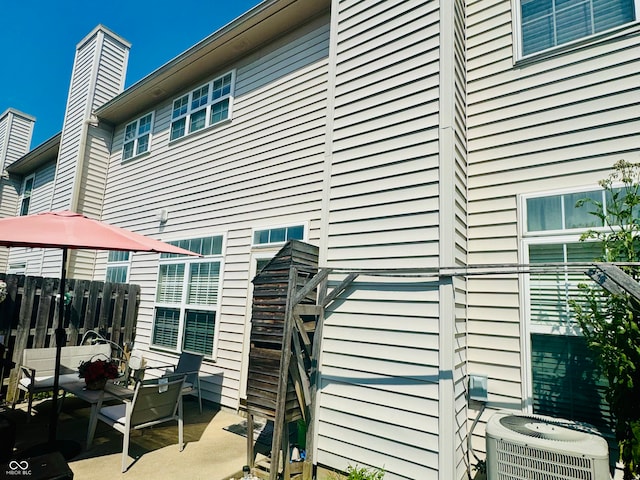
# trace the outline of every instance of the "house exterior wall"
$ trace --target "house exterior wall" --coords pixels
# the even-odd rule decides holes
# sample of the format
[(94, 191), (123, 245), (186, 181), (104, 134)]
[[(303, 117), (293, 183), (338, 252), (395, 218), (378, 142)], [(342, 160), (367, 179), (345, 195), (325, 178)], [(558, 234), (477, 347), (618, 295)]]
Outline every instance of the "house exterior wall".
[[(330, 78), (336, 82), (331, 87), (328, 131), (321, 264), (344, 269), (372, 268), (389, 269), (446, 265), (466, 262), (465, 199), (466, 150), (464, 132), (464, 3), (446, 3), (416, 0), (405, 2), (333, 2)], [(465, 339), (464, 320), (465, 282), (441, 281), (437, 278), (404, 278), (392, 275), (371, 277), (362, 275), (327, 309), (323, 333), (314, 460), (342, 470), (350, 463), (385, 468), (385, 478), (465, 478), (466, 472), (465, 446), (456, 439), (466, 431), (466, 411), (463, 388)], [(336, 275), (329, 288), (342, 278)]]
[[(464, 0), (449, 3), (441, 2), (441, 30), (442, 34), (440, 62), (440, 241), (440, 265), (444, 267), (454, 266), (459, 267), (468, 265), (467, 210), (467, 165), (466, 88), (466, 8)], [(454, 276), (450, 280), (441, 277), (440, 298), (440, 398), (441, 448), (445, 451), (452, 451), (452, 457), (441, 454), (439, 472), (459, 480), (469, 475), (469, 459), (466, 440), (468, 432), (467, 423), (467, 286), (465, 277)], [(447, 368), (452, 371), (452, 383), (448, 382)]]
[[(123, 90), (130, 44), (103, 26), (99, 25), (77, 45), (61, 137), (53, 191), (50, 201), (50, 210), (73, 210), (93, 218), (101, 218), (101, 202), (106, 180), (107, 162), (111, 133), (96, 125), (91, 113), (106, 101), (112, 98)], [(92, 279), (96, 253), (82, 250), (69, 252), (69, 276), (81, 279)], [(55, 276), (60, 274), (61, 252), (54, 250), (45, 250), (43, 256), (42, 275)]]
[(56, 183), (51, 204), (52, 210), (70, 209), (76, 205), (74, 195), (78, 195), (76, 183), (82, 170), (78, 171), (79, 160), (84, 160), (87, 125), (93, 110), (122, 91), (128, 56), (129, 44), (125, 41), (102, 26), (99, 26), (77, 45), (63, 127), (56, 176)]
[[(469, 193), (469, 264), (500, 264), (522, 262), (521, 221), (518, 210), (518, 195), (574, 187), (597, 187), (597, 181), (607, 176), (613, 164), (621, 158), (638, 163), (640, 156), (637, 135), (640, 130), (640, 112), (638, 102), (640, 86), (638, 50), (640, 46), (639, 27), (637, 23), (620, 29), (607, 36), (556, 50), (550, 54), (527, 60), (515, 60), (514, 41), (518, 34), (514, 29), (512, 2), (505, 0), (467, 2)], [(489, 408), (530, 409), (528, 353), (521, 279), (514, 275), (469, 278), (468, 286), (469, 371), (489, 375)], [(474, 439), (475, 451), (484, 451), (483, 427), (480, 423)]]
[[(325, 16), (250, 54), (222, 71), (212, 71), (201, 83), (234, 69), (236, 79), (231, 120), (169, 143), (172, 98), (155, 106), (150, 153), (122, 162), (123, 124), (116, 127), (110, 161), (102, 220), (167, 241), (214, 235), (224, 235), (221, 300), (217, 316), (217, 357), (205, 360), (201, 371), (204, 397), (230, 408), (238, 408), (247, 313), (247, 297), (251, 279), (252, 229), (305, 223), (308, 241), (318, 244), (322, 188), (327, 80), (328, 20)], [(148, 358), (166, 363), (176, 357), (150, 347), (158, 266), (158, 255), (133, 254), (130, 281), (141, 285), (141, 296), (135, 346), (145, 351)], [(157, 220), (160, 209), (167, 209), (168, 219), (163, 225)], [(106, 253), (99, 256), (98, 279), (103, 272)], [(200, 86), (195, 84), (176, 94), (175, 98)]]
[[(40, 167), (33, 173), (34, 177), (33, 187), (29, 209), (29, 214), (35, 214), (49, 210), (56, 164), (54, 160)], [(24, 265), (26, 275), (39, 276), (42, 274), (43, 249), (37, 248), (14, 247), (10, 249), (8, 259), (8, 266)], [(12, 214), (15, 216), (16, 212)]]
[[(14, 109), (7, 109), (0, 117), (0, 218), (14, 216), (18, 207), (18, 200), (22, 186), (20, 179), (10, 176), (5, 169), (22, 156), (28, 152), (30, 145), (35, 118)], [(8, 249), (0, 248), (0, 269), (5, 269), (7, 265)]]
[[(105, 188), (113, 131), (108, 125), (88, 125), (86, 132), (86, 148), (84, 154), (85, 160), (78, 165), (80, 178), (78, 185), (79, 191), (75, 210), (91, 218), (101, 219)], [(96, 263), (96, 252), (84, 250), (71, 250), (69, 254), (69, 271), (73, 272), (74, 278), (89, 279), (93, 277)]]
[[(54, 191), (54, 162), (36, 172), (39, 191), (36, 209), (76, 208), (90, 216), (166, 241), (217, 235), (224, 236), (220, 306), (216, 314), (216, 357), (206, 359), (202, 368), (204, 398), (236, 410), (242, 400), (250, 314), (251, 282), (257, 260), (274, 252), (252, 245), (253, 230), (303, 223), (306, 240), (320, 247), (320, 266), (342, 269), (391, 269), (515, 263), (523, 261), (519, 198), (523, 194), (573, 187), (595, 186), (618, 158), (639, 162), (638, 66), (638, 22), (610, 34), (521, 61), (515, 53), (514, 0), (464, 1), (391, 0), (380, 2), (333, 0), (330, 14), (292, 30), (280, 39), (237, 58), (234, 62), (118, 125), (89, 124), (90, 112), (121, 91), (128, 45), (100, 27), (79, 44), (69, 95)], [(470, 467), (466, 443), (469, 421), (477, 414), (476, 404), (466, 405), (466, 374), (475, 373), (489, 376), (489, 407), (474, 432), (473, 450), (484, 452), (484, 423), (495, 408), (530, 409), (530, 371), (523, 280), (515, 275), (471, 276), (403, 276), (388, 274), (362, 275), (327, 308), (323, 333), (313, 458), (318, 463), (339, 469), (355, 464), (385, 467), (387, 479), (465, 478)], [(228, 71), (234, 71), (235, 85), (231, 120), (169, 142), (173, 99)], [(132, 254), (130, 281), (142, 285), (136, 344), (151, 362), (172, 363), (176, 355), (151, 347), (159, 255)], [(122, 161), (125, 124), (153, 111), (150, 152)], [(105, 278), (107, 252), (72, 258), (73, 277)], [(57, 275), (61, 259), (53, 254), (39, 260), (40, 270), (31, 274)], [(14, 249), (11, 260), (31, 259), (25, 250)], [(345, 276), (338, 272), (330, 277), (330, 289)], [(165, 223), (158, 220), (161, 210), (169, 214)]]
[(35, 118), (31, 116), (10, 108), (0, 115), (0, 166), (2, 173), (11, 164), (29, 151)]

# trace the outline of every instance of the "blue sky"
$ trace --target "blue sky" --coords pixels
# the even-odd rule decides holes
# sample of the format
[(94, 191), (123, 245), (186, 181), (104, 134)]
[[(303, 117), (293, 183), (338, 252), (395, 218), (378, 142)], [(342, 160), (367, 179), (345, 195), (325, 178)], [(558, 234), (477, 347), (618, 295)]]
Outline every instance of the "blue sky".
[(98, 24), (104, 25), (131, 43), (125, 88), (131, 85), (207, 36), (258, 4), (261, 0), (181, 0), (177, 1), (155, 0), (88, 2), (81, 0), (16, 0), (2, 2), (0, 9), (0, 43), (2, 50), (0, 57), (0, 114), (11, 107), (36, 117), (36, 121), (31, 144), (32, 148), (61, 131), (76, 44)]

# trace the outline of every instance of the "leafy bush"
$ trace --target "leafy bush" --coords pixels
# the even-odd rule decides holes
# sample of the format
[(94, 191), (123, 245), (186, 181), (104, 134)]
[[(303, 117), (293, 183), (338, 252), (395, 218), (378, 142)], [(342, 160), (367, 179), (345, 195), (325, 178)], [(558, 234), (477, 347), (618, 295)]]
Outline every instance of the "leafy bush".
[(332, 474), (331, 477), (332, 480), (342, 480), (340, 479), (349, 480), (383, 480), (385, 473), (383, 469), (375, 468), (369, 468), (349, 465), (346, 472), (347, 476), (345, 477), (336, 474)]
[[(630, 480), (640, 477), (640, 409), (637, 405), (640, 398), (640, 307), (640, 300), (626, 293), (612, 293), (594, 285), (580, 284), (581, 297), (570, 302), (576, 318), (587, 342), (604, 371), (608, 381), (606, 394), (615, 422), (616, 439), (620, 447), (620, 459), (624, 464), (624, 480)], [(608, 198), (606, 206), (592, 199), (580, 200), (577, 205), (591, 204), (595, 209), (592, 214), (599, 218), (605, 229), (587, 231), (580, 240), (598, 240), (602, 247), (602, 254), (598, 261), (607, 262), (626, 262), (620, 268), (637, 282), (640, 278), (638, 266), (632, 264), (640, 260), (640, 165), (619, 161), (614, 166), (614, 172), (606, 179), (600, 182)]]
[(370, 469), (363, 467), (353, 466), (349, 465), (347, 469), (347, 480), (382, 480), (385, 474), (384, 470), (375, 468), (376, 469)]

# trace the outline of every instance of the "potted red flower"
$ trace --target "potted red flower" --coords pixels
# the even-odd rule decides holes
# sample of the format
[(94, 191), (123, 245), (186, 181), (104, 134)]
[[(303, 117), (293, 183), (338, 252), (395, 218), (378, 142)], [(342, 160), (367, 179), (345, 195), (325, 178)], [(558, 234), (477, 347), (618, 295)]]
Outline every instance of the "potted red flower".
[(104, 388), (105, 385), (108, 379), (114, 379), (119, 375), (117, 363), (110, 359), (92, 359), (88, 361), (81, 362), (78, 369), (80, 378), (84, 378), (88, 390), (98, 390)]

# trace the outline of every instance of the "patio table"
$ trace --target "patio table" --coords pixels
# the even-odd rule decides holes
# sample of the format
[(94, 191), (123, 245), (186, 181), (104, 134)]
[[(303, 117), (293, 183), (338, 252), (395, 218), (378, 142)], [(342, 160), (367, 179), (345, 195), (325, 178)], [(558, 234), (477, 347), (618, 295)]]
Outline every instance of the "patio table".
[[(98, 390), (88, 390), (84, 381), (61, 384), (61, 389), (66, 393), (72, 394), (78, 398), (90, 404), (90, 413), (86, 444), (87, 449), (91, 448), (97, 424), (97, 415), (104, 401), (129, 398), (133, 396), (134, 390), (126, 387), (122, 385), (116, 384), (112, 381), (108, 381), (104, 389)], [(60, 409), (63, 403), (60, 402)]]

